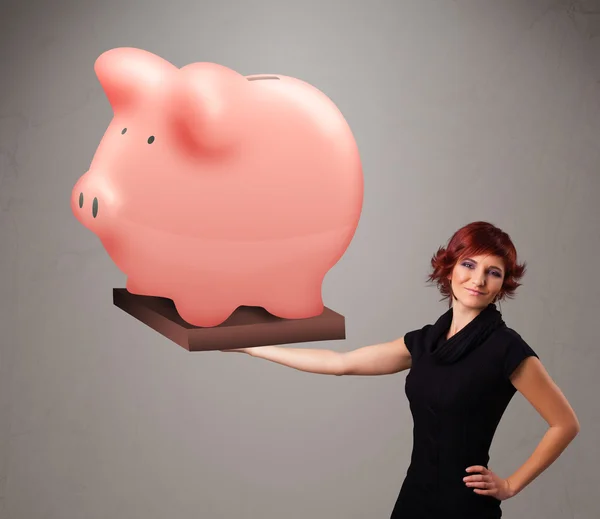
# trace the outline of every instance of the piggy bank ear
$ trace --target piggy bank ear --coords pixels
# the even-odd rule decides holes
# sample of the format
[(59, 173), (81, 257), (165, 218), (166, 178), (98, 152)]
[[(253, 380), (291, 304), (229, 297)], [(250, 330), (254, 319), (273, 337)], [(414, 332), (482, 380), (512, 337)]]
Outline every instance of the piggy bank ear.
[(211, 63), (194, 63), (179, 70), (177, 85), (173, 93), (172, 112), (177, 133), (182, 144), (196, 152), (205, 153), (227, 151), (239, 141), (247, 106), (244, 101), (248, 93), (247, 82), (244, 76), (226, 67)]
[(156, 55), (140, 49), (132, 48), (116, 48), (105, 52), (96, 60), (94, 68), (98, 78), (114, 111), (132, 104), (144, 94), (151, 94), (156, 90), (163, 88), (166, 76), (177, 69), (174, 65)]

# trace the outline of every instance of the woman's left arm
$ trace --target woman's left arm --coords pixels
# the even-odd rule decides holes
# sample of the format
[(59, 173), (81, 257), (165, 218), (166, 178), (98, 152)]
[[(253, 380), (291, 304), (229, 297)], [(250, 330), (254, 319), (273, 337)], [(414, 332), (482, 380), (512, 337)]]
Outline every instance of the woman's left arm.
[(525, 359), (513, 373), (511, 377), (512, 384), (532, 405), (550, 426), (548, 430), (532, 454), (522, 466), (506, 480), (510, 489), (511, 497), (519, 493), (531, 482), (555, 461), (580, 431), (579, 422), (571, 406), (559, 388), (554, 382), (538, 358), (533, 356)]

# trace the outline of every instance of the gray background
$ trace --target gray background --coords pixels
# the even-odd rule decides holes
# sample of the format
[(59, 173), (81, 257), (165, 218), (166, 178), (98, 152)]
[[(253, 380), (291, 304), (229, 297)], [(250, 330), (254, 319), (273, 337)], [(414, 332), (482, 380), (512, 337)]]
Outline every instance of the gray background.
[[(93, 71), (94, 60), (109, 47), (134, 46), (155, 52), (179, 66), (195, 61), (214, 61), (244, 73), (279, 73), (298, 77), (320, 88), (337, 104), (354, 130), (363, 161), (365, 180), (364, 212), (356, 235), (344, 258), (327, 275), (322, 291), (327, 305), (347, 317), (347, 341), (301, 345), (343, 351), (392, 339), (435, 319), (446, 309), (437, 292), (424, 284), (430, 257), (458, 227), (477, 219), (489, 220), (508, 231), (529, 268), (516, 299), (501, 306), (506, 319), (531, 344), (577, 411), (583, 431), (557, 462), (521, 494), (503, 504), (505, 518), (598, 518), (599, 349), (597, 333), (600, 237), (600, 2), (531, 0), (463, 1), (131, 1), (99, 2), (9, 2), (0, 9), (0, 330), (0, 515), (1, 519), (210, 518), (388, 518), (410, 459), (412, 422), (404, 393), (405, 373), (383, 377), (332, 377), (307, 374), (246, 356), (216, 352), (190, 354), (111, 305), (111, 289), (126, 282), (95, 236), (76, 221), (68, 206), (72, 187), (86, 169), (113, 114)], [(501, 423), (492, 449), (490, 467), (507, 477), (531, 454), (547, 425), (518, 393)]]

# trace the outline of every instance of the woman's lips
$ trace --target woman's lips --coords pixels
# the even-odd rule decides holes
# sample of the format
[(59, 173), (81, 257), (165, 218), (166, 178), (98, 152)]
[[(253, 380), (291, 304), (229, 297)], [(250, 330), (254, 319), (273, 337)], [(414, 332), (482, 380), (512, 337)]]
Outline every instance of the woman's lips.
[(465, 289), (473, 295), (479, 296), (484, 295), (483, 293), (470, 289)]

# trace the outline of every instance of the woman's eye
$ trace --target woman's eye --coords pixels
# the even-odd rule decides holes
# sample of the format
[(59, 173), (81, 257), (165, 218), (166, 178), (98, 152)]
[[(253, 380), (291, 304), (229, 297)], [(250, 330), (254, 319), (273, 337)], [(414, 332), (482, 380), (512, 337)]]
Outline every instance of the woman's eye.
[(464, 262), (462, 265), (468, 268), (472, 268), (472, 264), (468, 263), (469, 262)]
[(497, 277), (501, 277), (501, 274), (497, 271), (491, 271), (491, 274)]

